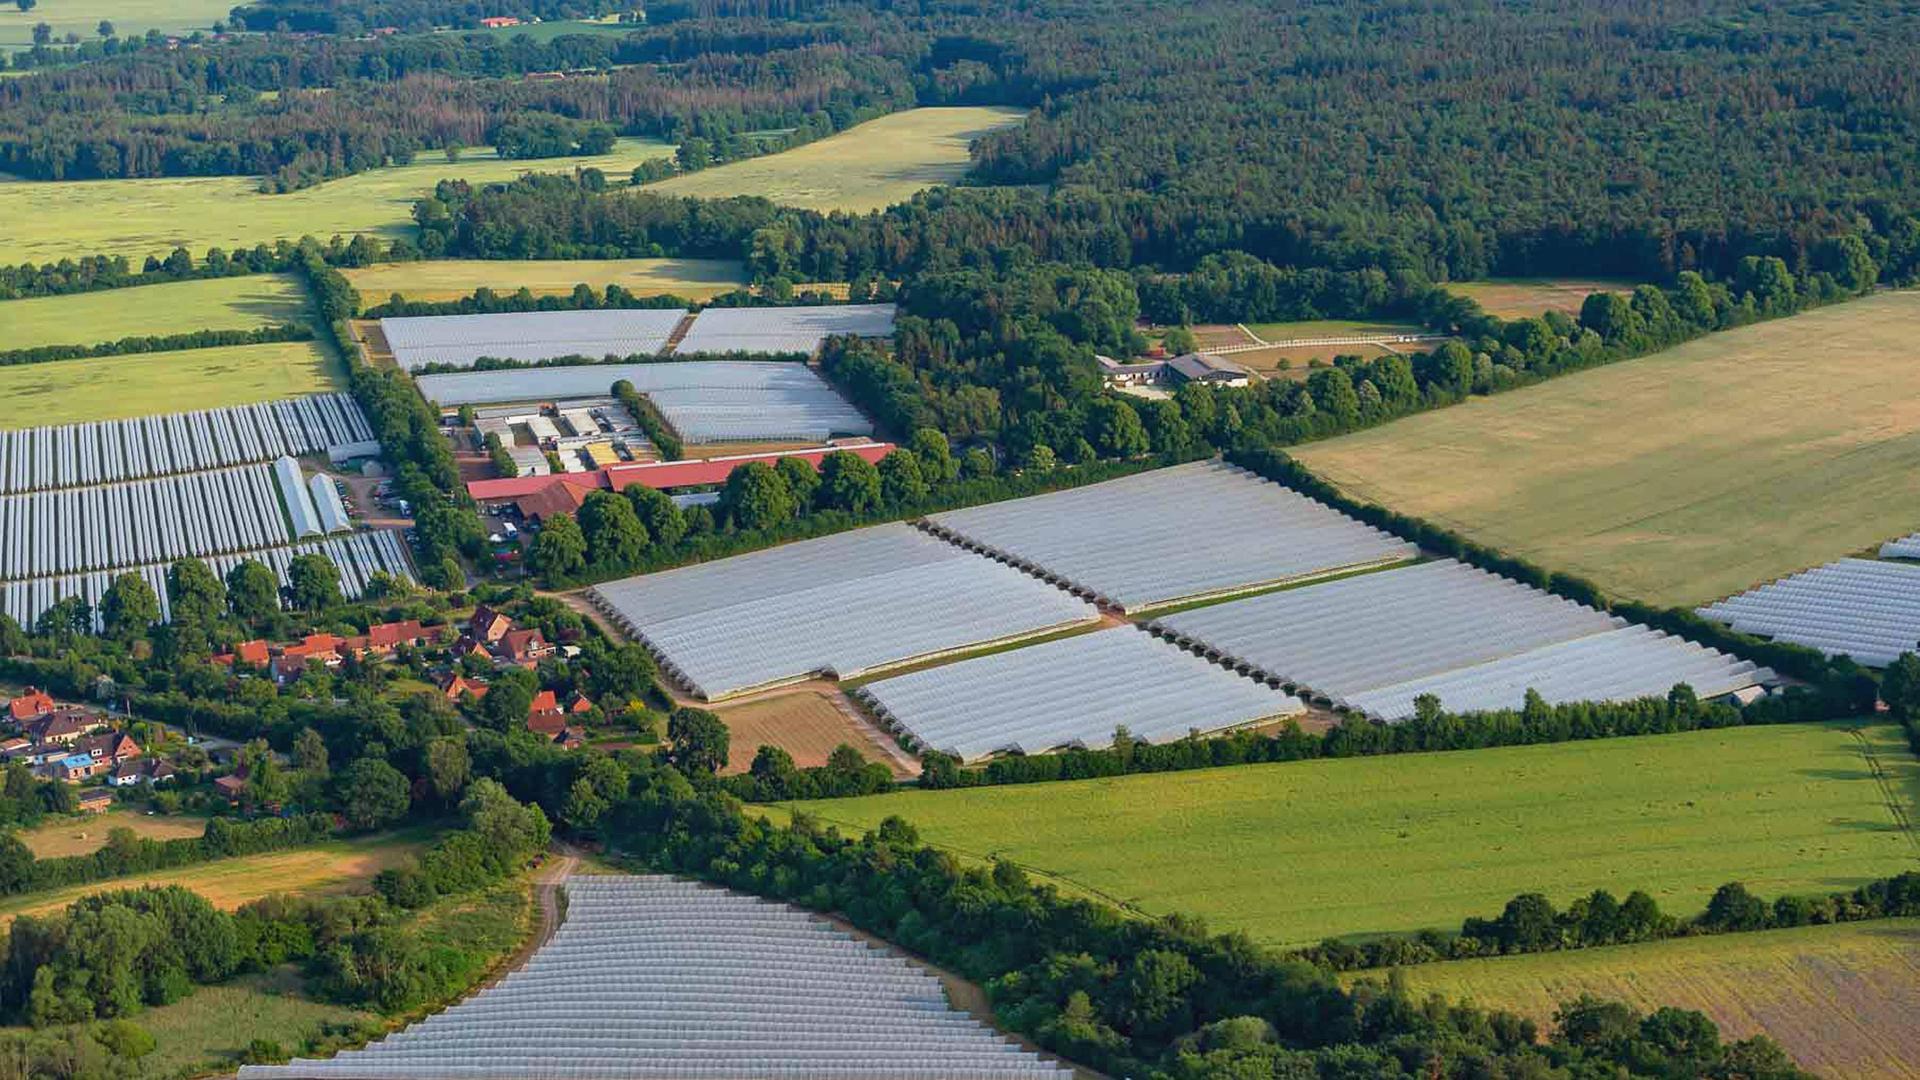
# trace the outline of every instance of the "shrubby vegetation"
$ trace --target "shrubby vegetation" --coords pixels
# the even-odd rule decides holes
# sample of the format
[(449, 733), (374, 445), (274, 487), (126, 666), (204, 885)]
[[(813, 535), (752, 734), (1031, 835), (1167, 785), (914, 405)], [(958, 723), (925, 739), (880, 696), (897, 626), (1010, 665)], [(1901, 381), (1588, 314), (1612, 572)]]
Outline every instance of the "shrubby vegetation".
[(219, 818), (209, 820), (202, 837), (161, 840), (140, 837), (130, 828), (109, 829), (107, 844), (90, 854), (37, 860), (21, 841), (12, 836), (0, 837), (0, 893), (13, 894), (40, 891), (168, 869), (219, 859), (308, 846), (333, 836), (333, 821), (327, 814), (315, 813), (245, 822)]
[(89, 345), (50, 345), (0, 351), (0, 367), (86, 358), (201, 348), (312, 340), (315, 335), (310, 328), (293, 323), (244, 330), (204, 330), (173, 335), (128, 337), (115, 341)]

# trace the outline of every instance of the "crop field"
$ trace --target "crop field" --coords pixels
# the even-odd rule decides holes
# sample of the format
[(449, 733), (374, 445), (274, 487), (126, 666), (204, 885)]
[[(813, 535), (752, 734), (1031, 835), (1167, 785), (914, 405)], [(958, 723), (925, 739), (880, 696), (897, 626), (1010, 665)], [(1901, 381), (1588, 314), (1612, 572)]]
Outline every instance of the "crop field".
[(746, 773), (758, 748), (766, 744), (786, 750), (802, 768), (823, 766), (837, 745), (851, 744), (870, 760), (886, 764), (901, 776), (906, 772), (896, 759), (874, 744), (874, 736), (858, 725), (841, 709), (847, 708), (832, 691), (807, 687), (716, 709), (730, 733), (730, 757), (726, 774)]
[(1728, 1040), (1765, 1034), (1779, 1042), (1806, 1069), (1835, 1080), (1892, 1080), (1914, 1076), (1913, 1063), (1920, 1060), (1920, 1026), (1912, 1022), (1920, 1003), (1920, 919), (1899, 919), (1666, 941), (1633, 946), (1411, 966), (1402, 971), (1415, 996), (1436, 993), (1526, 1015), (1549, 1027), (1556, 1004), (1588, 992), (1647, 1011), (1665, 1005), (1701, 1010), (1715, 1020)]
[(1711, 335), (1665, 352), (1407, 418), (1381, 428), (1298, 448), (1296, 457), (1350, 494), (1454, 528), (1476, 539), (1585, 577), (1618, 594), (1666, 604), (1700, 604), (1913, 531), (1920, 523), (1920, 367), (1911, 362), (1920, 328), (1920, 291), (1884, 293), (1794, 317)]
[(550, 261), (440, 260), (386, 264), (342, 271), (369, 306), (385, 302), (394, 292), (414, 301), (462, 300), (482, 286), (507, 296), (524, 287), (536, 295), (565, 295), (582, 282), (602, 291), (612, 283), (638, 295), (671, 294), (700, 301), (747, 285), (743, 263), (733, 260), (679, 259), (650, 259)]
[(717, 198), (744, 195), (763, 196), (778, 203), (807, 209), (865, 212), (901, 202), (923, 188), (957, 182), (970, 166), (968, 147), (973, 138), (1020, 122), (1023, 110), (1000, 107), (941, 107), (916, 109), (881, 117), (822, 140), (777, 154), (727, 164), (648, 185), (648, 189), (678, 195)]
[(306, 321), (310, 303), (303, 287), (289, 275), (256, 275), (158, 284), (133, 288), (7, 301), (0, 308), (0, 351), (46, 345), (76, 345), (112, 341), (132, 336), (164, 336), (204, 330), (241, 330)]
[[(1083, 890), (1155, 915), (1179, 910), (1203, 916), (1215, 930), (1242, 930), (1268, 945), (1297, 945), (1335, 936), (1457, 927), (1466, 916), (1494, 916), (1513, 895), (1539, 890), (1561, 905), (1594, 889), (1647, 890), (1672, 914), (1694, 914), (1719, 884), (1740, 879), (1761, 895), (1835, 890), (1909, 868), (1919, 848), (1888, 803), (1920, 793), (1920, 771), (1890, 727), (1854, 730), (1837, 725), (1739, 729), (1556, 745), (1254, 766), (1040, 785), (911, 793), (797, 804), (824, 822), (865, 829), (896, 813), (918, 827), (924, 839), (964, 855), (1005, 857)], [(1868, 762), (1870, 748), (1899, 790), (1885, 789)]]
[(0, 428), (33, 427), (224, 407), (339, 389), (343, 382), (337, 364), (314, 342), (288, 342), (125, 355), (0, 367)]
[(111, 20), (118, 35), (124, 38), (143, 34), (153, 28), (169, 34), (185, 34), (197, 30), (209, 30), (214, 22), (226, 19), (233, 5), (225, 0), (40, 0), (31, 11), (22, 11), (11, 1), (0, 11), (0, 53), (26, 49), (32, 46), (32, 28), (41, 21), (50, 25), (57, 41), (72, 33), (84, 40), (96, 40), (98, 23), (103, 19)]
[(22, 226), (0, 233), (0, 262), (43, 262), (87, 254), (125, 255), (136, 260), (184, 245), (199, 259), (209, 246), (236, 247), (312, 235), (320, 239), (362, 232), (395, 238), (412, 231), (412, 202), (431, 193), (438, 180), (459, 178), (476, 184), (505, 181), (527, 172), (570, 172), (577, 167), (597, 167), (614, 179), (624, 178), (640, 161), (669, 154), (672, 148), (654, 140), (627, 138), (608, 155), (523, 161), (496, 158), (490, 148), (472, 148), (453, 164), (438, 155), (424, 154), (412, 165), (374, 170), (286, 194), (260, 194), (255, 177), (223, 177), (0, 183), (0, 219)]
[(1537, 317), (1552, 309), (1577, 316), (1587, 296), (1595, 292), (1632, 290), (1632, 283), (1619, 281), (1528, 278), (1507, 278), (1473, 282), (1452, 283), (1446, 286), (1450, 292), (1476, 300), (1488, 314), (1508, 319)]
[(80, 897), (97, 892), (143, 886), (181, 885), (195, 891), (219, 908), (228, 910), (272, 893), (332, 894), (364, 891), (378, 872), (397, 865), (422, 850), (432, 837), (426, 830), (406, 830), (353, 841), (333, 841), (304, 848), (218, 860), (171, 870), (10, 897), (0, 904), (0, 923), (21, 915), (37, 915), (61, 910)]
[(36, 858), (44, 859), (88, 854), (105, 846), (111, 830), (127, 827), (143, 838), (158, 840), (201, 837), (208, 819), (196, 816), (151, 816), (135, 811), (116, 808), (103, 814), (50, 819), (34, 827), (15, 834), (32, 852)]

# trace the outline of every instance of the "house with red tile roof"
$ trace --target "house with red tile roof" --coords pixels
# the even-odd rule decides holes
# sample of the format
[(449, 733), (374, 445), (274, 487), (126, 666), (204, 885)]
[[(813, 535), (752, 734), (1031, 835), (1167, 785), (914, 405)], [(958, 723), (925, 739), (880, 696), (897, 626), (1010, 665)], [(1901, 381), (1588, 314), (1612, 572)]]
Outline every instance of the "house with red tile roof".
[(454, 672), (443, 680), (440, 688), (448, 700), (457, 703), (469, 695), (477, 700), (485, 696), (489, 688), (488, 684), (483, 681), (468, 678)]
[(8, 706), (10, 718), (14, 723), (24, 725), (54, 712), (58, 704), (52, 696), (41, 690), (30, 686), (23, 695), (9, 699)]
[(541, 659), (553, 655), (555, 650), (539, 629), (511, 630), (495, 644), (494, 655), (499, 662), (522, 667), (532, 667)]

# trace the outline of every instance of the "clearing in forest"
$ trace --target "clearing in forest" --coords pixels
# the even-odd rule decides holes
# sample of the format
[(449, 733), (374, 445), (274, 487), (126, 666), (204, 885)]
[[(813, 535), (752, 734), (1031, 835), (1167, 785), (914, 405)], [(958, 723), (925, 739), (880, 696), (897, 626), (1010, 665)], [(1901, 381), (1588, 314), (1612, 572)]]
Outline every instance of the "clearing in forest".
[[(1495, 916), (1515, 894), (1538, 890), (1561, 906), (1595, 889), (1646, 890), (1672, 915), (1694, 915), (1718, 885), (1738, 879), (1763, 896), (1831, 891), (1908, 869), (1916, 854), (1915, 838), (1894, 817), (1889, 798), (1914, 802), (1920, 770), (1891, 726), (1856, 731), (1836, 724), (1737, 729), (1550, 745), (1224, 768), (1096, 780), (885, 795), (795, 804), (825, 822), (863, 830), (896, 813), (918, 827), (924, 840), (975, 857), (999, 856), (1150, 914), (1185, 912), (1203, 916), (1215, 931), (1241, 930), (1267, 945), (1300, 945), (1328, 937), (1457, 927), (1466, 916)], [(1890, 791), (1869, 767), (1869, 746), (1899, 791)]]
[(343, 383), (337, 364), (314, 342), (288, 342), (136, 354), (0, 367), (0, 429), (88, 422), (231, 406), (340, 389)]
[(1400, 969), (1416, 998), (1432, 993), (1529, 1016), (1547, 1028), (1557, 1005), (1587, 992), (1647, 1011), (1668, 1005), (1706, 1012), (1729, 1040), (1764, 1034), (1779, 1042), (1805, 1069), (1835, 1080), (1892, 1080), (1911, 1077), (1920, 1055), (1920, 1027), (1912, 1019), (1920, 1009), (1920, 919), (1899, 919), (1670, 940), (1640, 945), (1419, 965)]
[(91, 345), (131, 337), (179, 335), (204, 330), (245, 330), (307, 321), (311, 303), (302, 285), (289, 275), (265, 274), (155, 284), (129, 288), (0, 302), (0, 351), (47, 345)]
[(51, 817), (34, 827), (15, 834), (29, 849), (38, 860), (89, 854), (105, 846), (110, 832), (120, 828), (130, 829), (142, 838), (162, 841), (183, 838), (198, 838), (204, 834), (207, 818), (181, 815), (149, 815), (133, 809), (116, 808), (101, 814)]
[(737, 260), (645, 258), (639, 259), (506, 261), (492, 260), (431, 260), (384, 264), (342, 271), (368, 306), (383, 304), (396, 292), (411, 301), (445, 301), (469, 298), (481, 286), (508, 297), (524, 287), (537, 296), (570, 294), (581, 282), (601, 291), (613, 283), (636, 295), (670, 294), (699, 301), (746, 286), (745, 266)]
[(924, 188), (958, 182), (970, 166), (969, 145), (977, 137), (1020, 122), (1025, 111), (1002, 107), (938, 107), (914, 109), (877, 118), (821, 140), (776, 154), (726, 164), (647, 185), (646, 190), (678, 195), (717, 198), (745, 195), (762, 196), (782, 204), (806, 209), (866, 212), (901, 202)]
[(1300, 447), (1295, 456), (1353, 496), (1433, 521), (1558, 570), (1585, 576), (1612, 593), (1664, 604), (1700, 604), (1920, 529), (1920, 366), (1912, 362), (1920, 332), (1920, 291), (1887, 292), (1796, 316), (1709, 335), (1667, 351), (1400, 420), (1369, 431)]
[(499, 159), (490, 148), (472, 148), (453, 163), (436, 153), (423, 153), (413, 164), (372, 170), (284, 194), (261, 194), (258, 178), (241, 176), (0, 183), (0, 218), (11, 226), (0, 232), (0, 263), (45, 262), (91, 254), (125, 255), (136, 262), (184, 245), (197, 261), (211, 245), (231, 249), (310, 235), (324, 241), (334, 235), (373, 234), (389, 239), (413, 234), (413, 202), (432, 193), (439, 179), (463, 179), (475, 184), (507, 181), (527, 172), (571, 173), (577, 168), (600, 168), (612, 180), (624, 180), (641, 161), (669, 155), (673, 147), (650, 139), (623, 138), (608, 155), (529, 160)]
[(1472, 282), (1449, 283), (1446, 288), (1451, 292), (1477, 301), (1488, 314), (1507, 319), (1539, 317), (1551, 309), (1576, 317), (1587, 297), (1596, 292), (1631, 291), (1633, 283), (1614, 280), (1579, 280), (1536, 278), (1501, 278)]

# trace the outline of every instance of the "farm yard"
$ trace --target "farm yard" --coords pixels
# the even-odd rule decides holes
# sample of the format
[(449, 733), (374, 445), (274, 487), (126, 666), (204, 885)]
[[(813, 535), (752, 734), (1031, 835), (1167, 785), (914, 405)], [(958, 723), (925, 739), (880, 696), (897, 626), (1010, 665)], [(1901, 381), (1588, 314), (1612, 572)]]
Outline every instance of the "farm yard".
[(1920, 478), (1920, 371), (1909, 361), (1920, 324), (1920, 291), (1884, 293), (1800, 315), (1710, 335), (1662, 353), (1404, 419), (1380, 428), (1297, 448), (1296, 457), (1350, 494), (1439, 523), (1559, 570), (1585, 576), (1615, 593), (1662, 604), (1697, 605), (1912, 531)]
[(86, 345), (132, 337), (177, 335), (202, 330), (242, 330), (307, 322), (311, 305), (301, 284), (288, 275), (251, 275), (157, 284), (133, 288), (6, 301), (0, 321), (0, 351), (47, 345)]
[(969, 142), (982, 134), (1021, 122), (1024, 110), (1001, 107), (929, 107), (882, 116), (822, 140), (771, 155), (734, 162), (647, 185), (647, 190), (676, 195), (715, 198), (758, 195), (784, 205), (823, 211), (869, 212), (902, 201), (921, 189), (958, 182), (969, 167)]
[(439, 179), (463, 179), (475, 184), (510, 180), (522, 173), (597, 168), (614, 177), (625, 176), (640, 162), (672, 153), (670, 145), (627, 137), (609, 155), (534, 162), (497, 158), (490, 148), (471, 148), (455, 163), (427, 154), (412, 164), (359, 173), (286, 194), (261, 194), (257, 179), (246, 177), (203, 177), (14, 183), (0, 184), (0, 220), (21, 224), (0, 235), (0, 262), (44, 262), (84, 254), (124, 255), (135, 261), (185, 245), (197, 260), (210, 245), (230, 249), (311, 235), (324, 241), (336, 234), (372, 233), (390, 239), (412, 232), (412, 203), (431, 193)]
[(1920, 1060), (1920, 1029), (1911, 1020), (1920, 1003), (1920, 919), (1899, 919), (1672, 940), (1636, 945), (1409, 966), (1398, 972), (1416, 998), (1432, 993), (1525, 1015), (1547, 1027), (1558, 1004), (1586, 993), (1625, 1002), (1645, 1012), (1663, 1006), (1700, 1010), (1716, 1021), (1725, 1040), (1764, 1034), (1776, 1040), (1803, 1067), (1832, 1080), (1899, 1080), (1913, 1075), (1913, 1063)]
[(832, 752), (840, 744), (852, 745), (869, 760), (886, 764), (899, 778), (910, 774), (900, 753), (880, 744), (876, 731), (850, 718), (851, 707), (833, 688), (802, 685), (787, 691), (727, 704), (714, 710), (730, 733), (730, 757), (725, 774), (746, 773), (759, 746), (774, 746), (789, 752), (799, 768), (824, 766)]
[[(1908, 801), (1920, 790), (1920, 774), (1896, 730), (1835, 724), (1736, 729), (1540, 746), (1292, 763), (969, 790), (902, 793), (794, 804), (825, 823), (860, 831), (899, 814), (932, 843), (970, 857), (999, 856), (1151, 915), (1179, 911), (1202, 915), (1215, 931), (1243, 930), (1266, 945), (1304, 945), (1329, 937), (1456, 927), (1468, 916), (1493, 917), (1514, 894), (1538, 890), (1560, 905), (1597, 888), (1649, 891), (1668, 913), (1695, 914), (1718, 885), (1740, 879), (1758, 894), (1826, 892), (1908, 869), (1918, 849), (1863, 756), (1871, 747)], [(1577, 790), (1580, 813), (1563, 812)]]
[(735, 260), (646, 258), (641, 259), (512, 261), (482, 260), (427, 260), (386, 264), (341, 271), (369, 305), (380, 304), (396, 293), (411, 301), (447, 301), (468, 298), (477, 288), (488, 287), (504, 297), (525, 288), (537, 296), (566, 295), (583, 282), (599, 291), (616, 284), (636, 295), (667, 294), (701, 301), (748, 285), (743, 263)]
[(1449, 291), (1476, 301), (1489, 314), (1506, 319), (1535, 318), (1550, 310), (1576, 317), (1587, 297), (1596, 292), (1630, 292), (1634, 283), (1617, 281), (1532, 278), (1507, 278), (1482, 281), (1449, 283), (1446, 287)]
[[(233, 406), (336, 390), (345, 382), (338, 362), (313, 341), (191, 349), (0, 367), (0, 429), (113, 420), (154, 414)], [(100, 393), (107, 384), (114, 388), (112, 394)]]

